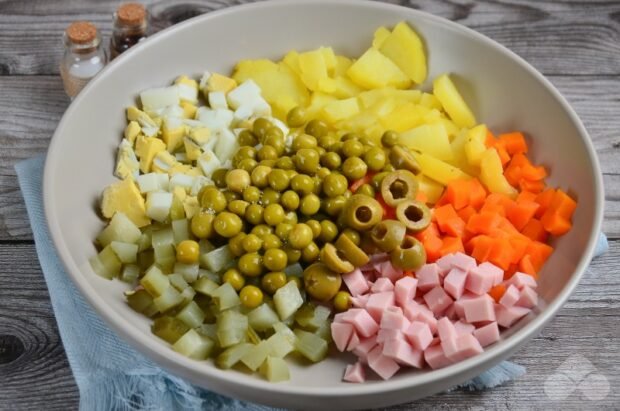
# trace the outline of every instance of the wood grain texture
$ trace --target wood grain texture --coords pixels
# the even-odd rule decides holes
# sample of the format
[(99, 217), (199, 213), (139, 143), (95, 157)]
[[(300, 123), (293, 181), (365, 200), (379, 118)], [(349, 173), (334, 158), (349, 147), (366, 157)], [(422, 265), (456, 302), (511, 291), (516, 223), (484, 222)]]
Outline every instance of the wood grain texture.
[[(620, 207), (620, 118), (620, 81), (620, 3), (616, 0), (498, 0), (484, 1), (462, 0), (389, 0), (388, 2), (423, 10), (464, 24), (507, 46), (544, 73), (568, 99), (583, 121), (590, 133), (601, 162), (606, 190), (605, 230), (612, 240), (610, 253), (593, 262), (573, 296), (543, 332), (512, 358), (528, 368), (527, 375), (507, 385), (483, 392), (458, 391), (436, 395), (415, 403), (389, 408), (393, 410), (422, 409), (427, 410), (477, 409), (523, 410), (538, 409), (617, 409), (620, 402), (620, 332), (617, 315), (620, 305)], [(68, 103), (58, 73), (58, 61), (62, 52), (61, 35), (67, 24), (78, 19), (92, 20), (102, 29), (106, 42), (110, 32), (111, 14), (119, 0), (0, 0), (0, 148), (0, 281), (0, 410), (68, 410), (77, 408), (79, 397), (58, 333), (47, 290), (36, 256), (26, 214), (13, 167), (17, 161), (45, 152), (52, 134)], [(573, 392), (562, 401), (553, 401), (545, 394), (544, 385), (561, 363), (577, 355), (585, 356), (611, 386), (609, 394), (598, 401), (592, 401), (581, 391)], [(194, 15), (255, 0), (144, 0), (151, 8), (154, 26), (161, 28)]]
[[(528, 368), (525, 376), (504, 386), (484, 392), (467, 392), (459, 390), (430, 397), (411, 404), (396, 407), (389, 410), (424, 409), (493, 409), (517, 410), (534, 409), (589, 409), (594, 406), (603, 409), (613, 409), (620, 401), (620, 368), (617, 363), (620, 353), (620, 330), (617, 326), (617, 313), (620, 308), (620, 277), (612, 274), (620, 272), (620, 241), (612, 241), (610, 254), (595, 260), (586, 273), (576, 292), (549, 325), (510, 360)], [(14, 335), (23, 345), (23, 353), (11, 362), (4, 361), (0, 344), (0, 408), (17, 410), (45, 407), (45, 409), (73, 409), (77, 404), (77, 392), (61, 345), (44, 282), (33, 245), (0, 245), (0, 265), (9, 268), (0, 272), (0, 335)], [(585, 356), (611, 384), (612, 388), (607, 397), (592, 403), (578, 391), (562, 401), (551, 401), (544, 392), (544, 383), (566, 359), (579, 354)]]

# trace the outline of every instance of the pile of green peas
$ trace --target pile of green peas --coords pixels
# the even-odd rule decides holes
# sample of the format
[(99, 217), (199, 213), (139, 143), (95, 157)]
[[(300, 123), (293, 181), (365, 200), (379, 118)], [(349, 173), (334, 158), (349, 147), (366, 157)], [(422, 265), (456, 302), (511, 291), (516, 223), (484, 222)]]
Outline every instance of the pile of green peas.
[[(348, 293), (340, 290), (340, 273), (351, 267), (345, 254), (359, 255), (357, 261), (363, 263), (366, 252), (382, 251), (377, 246), (377, 235), (373, 238), (367, 226), (357, 231), (346, 214), (360, 212), (347, 210), (347, 204), (369, 205), (371, 211), (377, 213), (374, 199), (384, 178), (398, 168), (417, 167), (404, 149), (400, 156), (392, 154), (399, 135), (393, 132), (385, 132), (380, 145), (357, 133), (348, 133), (340, 136), (330, 130), (325, 122), (315, 119), (306, 122), (303, 109), (295, 108), (288, 114), (287, 123), (294, 130), (286, 137), (281, 129), (265, 118), (256, 119), (251, 128), (245, 129), (238, 135), (239, 148), (232, 160), (232, 169), (218, 169), (212, 174), (213, 185), (204, 187), (198, 195), (202, 210), (191, 218), (191, 231), (199, 239), (219, 239), (227, 243), (233, 255), (238, 258), (236, 266), (223, 273), (223, 279), (239, 292), (242, 303), (249, 308), (261, 305), (265, 294), (272, 295), (291, 280), (301, 287), (303, 281), (307, 294), (322, 301), (332, 301), (337, 310), (346, 310), (349, 305)], [(305, 270), (303, 279), (285, 274), (286, 267), (296, 263), (313, 268)], [(355, 200), (349, 186), (370, 173), (374, 176), (356, 189)], [(400, 195), (401, 186), (392, 184), (395, 196)], [(421, 228), (431, 222), (427, 221), (416, 221)], [(334, 250), (332, 243), (336, 243), (341, 251)], [(402, 215), (412, 215), (406, 210)]]

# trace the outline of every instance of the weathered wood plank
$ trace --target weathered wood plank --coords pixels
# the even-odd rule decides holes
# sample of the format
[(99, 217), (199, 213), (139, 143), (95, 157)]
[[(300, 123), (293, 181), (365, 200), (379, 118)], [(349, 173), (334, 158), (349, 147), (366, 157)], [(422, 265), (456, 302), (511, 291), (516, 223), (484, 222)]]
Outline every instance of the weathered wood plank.
[[(22, 198), (18, 188), (13, 166), (17, 161), (44, 152), (59, 120), (69, 101), (64, 94), (59, 76), (32, 76), (28, 77), (14, 76), (0, 77), (0, 110), (4, 115), (0, 117), (0, 165), (0, 240), (19, 239), (30, 239), (31, 237)], [(616, 160), (620, 154), (620, 138), (615, 130), (620, 129), (620, 118), (616, 115), (620, 110), (620, 101), (616, 97), (620, 92), (620, 83), (615, 78), (586, 76), (550, 76), (551, 80), (568, 99), (582, 119), (588, 129), (596, 147), (605, 177), (607, 196), (605, 230), (613, 238), (620, 238), (620, 163)]]
[[(395, 0), (390, 2), (422, 10), (456, 21), (473, 28), (503, 44), (524, 57), (540, 70), (549, 74), (620, 74), (620, 4), (610, 1), (605, 2), (507, 1), (457, 2), (446, 0)], [(69, 2), (65, 0), (38, 1), (0, 1), (0, 74), (58, 74), (58, 61), (62, 52), (61, 33), (71, 21), (78, 19), (90, 19), (98, 25), (107, 38), (110, 33), (112, 12), (119, 3), (115, 0)], [(187, 2), (171, 5), (167, 2), (154, 2), (150, 0), (143, 2), (152, 6), (154, 26), (163, 27), (191, 16), (236, 4), (247, 3), (253, 0)]]
[[(595, 260), (585, 275), (576, 292), (548, 327), (514, 356), (512, 360), (527, 367), (528, 373), (523, 377), (505, 386), (484, 392), (469, 393), (460, 391), (437, 395), (414, 403), (417, 409), (460, 409), (465, 406), (478, 409), (590, 409), (594, 406), (605, 409), (611, 409), (620, 402), (620, 393), (616, 388), (620, 382), (620, 330), (617, 326), (617, 313), (620, 306), (620, 277), (614, 274), (620, 271), (620, 241), (613, 241), (608, 255)], [(2, 381), (0, 392), (0, 409), (25, 409), (29, 408), (70, 409), (77, 405), (77, 392), (58, 335), (45, 284), (38, 263), (33, 245), (0, 245), (0, 265), (6, 268), (0, 273), (0, 344), (8, 336), (14, 336), (21, 344), (24, 350), (18, 358), (8, 361), (0, 345), (0, 374)], [(606, 398), (593, 402), (577, 392), (562, 401), (553, 401), (544, 393), (544, 383), (567, 358), (579, 354), (585, 356), (609, 382), (612, 388)], [(412, 409), (410, 404), (392, 408), (398, 410)]]

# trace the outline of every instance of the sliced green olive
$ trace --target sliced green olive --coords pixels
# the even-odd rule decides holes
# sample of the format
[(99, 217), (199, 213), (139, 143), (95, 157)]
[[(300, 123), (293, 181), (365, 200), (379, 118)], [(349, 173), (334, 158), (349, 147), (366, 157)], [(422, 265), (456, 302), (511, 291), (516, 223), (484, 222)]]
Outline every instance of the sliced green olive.
[(396, 215), (399, 221), (403, 223), (409, 231), (416, 233), (421, 232), (429, 226), (431, 221), (431, 216), (429, 208), (422, 202), (414, 200), (406, 200), (399, 203), (396, 208)]
[(406, 170), (397, 170), (390, 173), (384, 177), (381, 183), (381, 195), (386, 204), (395, 207), (400, 202), (407, 199), (415, 199), (418, 189), (418, 183), (413, 174)]
[(314, 263), (306, 268), (303, 273), (303, 276), (305, 288), (309, 295), (319, 301), (326, 302), (332, 299), (337, 294), (340, 289), (342, 282), (341, 276), (322, 263)]
[(390, 252), (390, 258), (392, 265), (393, 265), (404, 270), (416, 270), (426, 263), (426, 253), (422, 243), (415, 238), (407, 235), (403, 240), (403, 242)]
[(369, 230), (381, 220), (383, 216), (383, 211), (381, 205), (373, 198), (364, 195), (354, 194), (346, 201), (341, 217), (346, 225), (356, 230), (363, 231)]
[(404, 241), (403, 240), (406, 233), (406, 228), (404, 224), (399, 221), (393, 220), (383, 220), (373, 227), (370, 233), (370, 235), (375, 245), (384, 252), (389, 252), (393, 250)]
[(343, 256), (356, 267), (361, 267), (369, 262), (369, 256), (350, 239), (347, 235), (341, 234), (335, 244), (335, 246), (339, 252)]
[(320, 254), (320, 258), (321, 262), (325, 264), (329, 269), (337, 273), (347, 273), (353, 271), (355, 267), (342, 255), (338, 251), (334, 245), (330, 243), (326, 243), (321, 250)]
[(409, 151), (405, 148), (397, 145), (391, 148), (389, 158), (392, 165), (397, 169), (404, 169), (412, 172), (413, 173), (419, 173), (421, 169), (417, 161)]

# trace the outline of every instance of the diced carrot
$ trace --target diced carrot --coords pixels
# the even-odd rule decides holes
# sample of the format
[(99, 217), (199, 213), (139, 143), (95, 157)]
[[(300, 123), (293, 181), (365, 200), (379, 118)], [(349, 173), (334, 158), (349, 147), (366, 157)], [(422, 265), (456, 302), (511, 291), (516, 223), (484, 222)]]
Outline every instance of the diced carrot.
[(502, 205), (495, 203), (485, 203), (479, 211), (481, 213), (487, 213), (496, 214), (500, 216), (504, 217), (506, 212), (504, 207)]
[(498, 284), (490, 289), (488, 293), (495, 301), (498, 304), (500, 300), (503, 296), (506, 290), (506, 286), (503, 284)]
[(464, 180), (456, 180), (449, 183), (437, 203), (439, 205), (451, 204), (455, 210), (459, 210), (465, 207), (469, 204), (469, 194), (470, 196), (469, 183)]
[(489, 257), (492, 251), (493, 245), (495, 241), (494, 239), (488, 236), (484, 235), (479, 235), (471, 240), (470, 243), (473, 243), (473, 248), (470, 254), (475, 259), (480, 263), (484, 262), (489, 260)]
[(551, 234), (555, 236), (560, 236), (566, 234), (570, 230), (572, 226), (571, 222), (563, 217), (558, 213), (548, 210), (543, 216), (540, 221), (543, 225), (544, 229)]
[(441, 248), (441, 256), (458, 252), (464, 252), (464, 247), (461, 238), (457, 237), (448, 236), (443, 239), (443, 244)]
[(462, 220), (467, 224), (470, 218), (471, 217), (476, 214), (476, 211), (474, 207), (470, 205), (468, 205), (468, 206), (458, 211), (457, 212), (457, 213)]
[(552, 253), (553, 252), (553, 248), (547, 244), (540, 242), (536, 241), (532, 241), (528, 246), (526, 250), (526, 255), (529, 255), (532, 264), (536, 272), (539, 272), (543, 265)]
[(535, 193), (527, 191), (521, 191), (518, 195), (515, 201), (518, 203), (518, 202), (525, 201), (531, 201), (535, 202), (535, 200), (537, 196)]
[(507, 280), (511, 278), (518, 270), (518, 266), (515, 264), (511, 264), (504, 272), (504, 280)]
[(502, 206), (506, 211), (511, 207), (514, 205), (514, 200), (513, 200), (508, 196), (504, 194), (498, 193), (492, 193), (485, 199), (485, 204), (498, 204)]
[(414, 272), (410, 271), (404, 271), (403, 274), (403, 276), (408, 277), (415, 277), (414, 274)]
[(433, 262), (442, 256), (441, 252), (443, 245), (443, 240), (439, 237), (429, 237), (422, 241), (422, 245), (423, 245), (426, 252), (428, 262)]
[(517, 230), (522, 230), (529, 221), (529, 220), (533, 218), (537, 210), (540, 206), (539, 204), (533, 201), (521, 200), (523, 201), (517, 201), (515, 205), (511, 209), (507, 211), (507, 217)]
[(494, 213), (485, 212), (481, 212), (470, 217), (466, 226), (466, 230), (474, 234), (488, 234), (499, 226), (501, 218), (498, 214)]
[(532, 240), (542, 242), (546, 242), (548, 235), (542, 224), (538, 219), (533, 218), (522, 228), (521, 233)]
[(416, 195), (416, 200), (419, 201), (423, 203), (427, 203), (428, 201), (428, 197), (425, 192), (419, 191), (418, 191)]
[(530, 275), (536, 278), (538, 277), (536, 271), (529, 255), (524, 255), (522, 259), (520, 260), (519, 265), (519, 271)]
[(517, 154), (512, 157), (511, 161), (511, 165), (518, 167), (530, 166), (532, 164), (531, 163), (527, 157), (523, 154)]
[(527, 153), (528, 147), (524, 135), (520, 132), (514, 132), (510, 133), (502, 134), (498, 136), (498, 143), (502, 145), (506, 149), (507, 153), (511, 155)]
[(473, 179), (469, 181), (469, 205), (473, 207), (478, 211), (482, 206), (487, 196), (486, 190), (482, 184), (478, 179)]
[(511, 245), (508, 239), (502, 238), (493, 239), (493, 244), (488, 259), (489, 261), (504, 270), (508, 269), (511, 263), (512, 257), (512, 252)]
[(512, 255), (511, 264), (518, 264), (520, 260), (524, 257), (526, 249), (531, 241), (526, 237), (519, 234), (511, 237), (509, 239), (510, 244), (512, 248)]
[(540, 206), (535, 215), (538, 218), (542, 217), (551, 203), (555, 195), (556, 189), (550, 188), (540, 193), (537, 197), (536, 201)]
[(519, 183), (522, 179), (522, 169), (520, 166), (516, 165), (512, 162), (504, 169), (504, 176), (510, 184), (514, 187), (518, 187)]
[(499, 222), (498, 229), (510, 235), (514, 235), (519, 234), (519, 232), (510, 221), (506, 218), (505, 217), (501, 217)]
[(381, 194), (377, 193), (375, 197), (377, 201), (382, 206), (383, 212), (383, 219), (396, 219), (396, 214), (395, 209), (387, 204), (383, 199)]
[(491, 131), (487, 129), (485, 144), (488, 148), (491, 148), (495, 146), (496, 140), (495, 136), (494, 135)]
[(563, 190), (558, 189), (555, 193), (547, 211), (554, 210), (552, 211), (558, 214), (565, 219), (570, 220), (578, 204), (567, 194)]
[(433, 209), (433, 215), (438, 227), (443, 233), (456, 237), (460, 237), (463, 235), (465, 228), (465, 223), (458, 215), (451, 204), (446, 204), (446, 205)]
[(504, 147), (496, 144), (496, 149), (501, 161), (503, 167), (505, 167), (510, 161), (510, 156)]
[(519, 183), (519, 189), (523, 191), (526, 191), (534, 193), (538, 193), (542, 192), (545, 188), (545, 184), (544, 181), (533, 181), (522, 179)]

